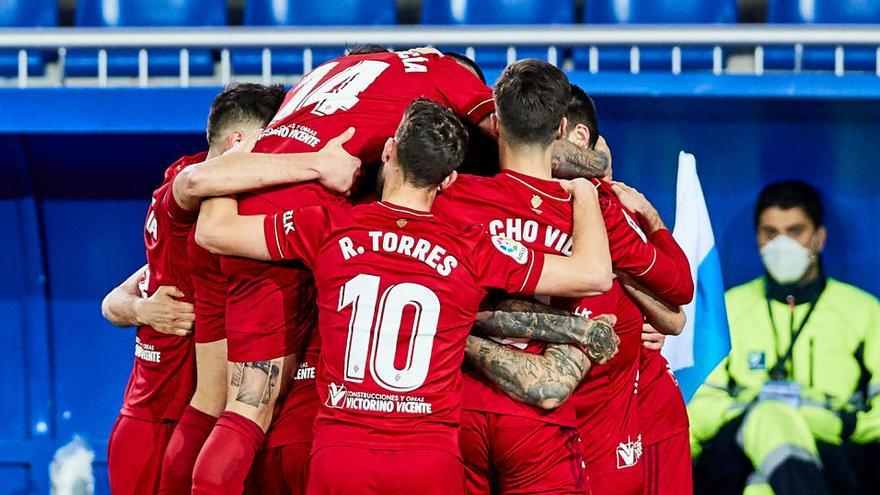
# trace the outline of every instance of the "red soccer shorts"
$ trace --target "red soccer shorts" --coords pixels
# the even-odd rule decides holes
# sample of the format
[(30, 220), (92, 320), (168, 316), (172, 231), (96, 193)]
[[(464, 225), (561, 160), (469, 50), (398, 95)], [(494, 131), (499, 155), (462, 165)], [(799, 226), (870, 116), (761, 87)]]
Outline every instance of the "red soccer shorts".
[(308, 495), (464, 495), (464, 473), (460, 459), (448, 452), (423, 450), (405, 450), (397, 451), (337, 446), (322, 448), (313, 453), (309, 470)]
[(524, 417), (465, 410), (462, 414), (462, 422), (460, 432), (460, 444), (465, 465), (467, 495), (483, 495), (494, 494), (515, 495), (530, 494), (581, 495), (590, 493), (584, 471), (578, 436), (576, 429), (548, 423), (539, 420)]
[(262, 450), (257, 454), (246, 485), (246, 495), (305, 495), (307, 486), (309, 462), (311, 447), (311, 443), (296, 443)]
[(642, 450), (641, 435), (624, 442), (620, 442), (614, 450), (602, 455), (592, 462), (586, 464), (586, 470), (593, 495), (641, 495), (645, 476), (645, 461)]
[(115, 495), (154, 495), (158, 489), (164, 452), (176, 424), (170, 421), (150, 421), (123, 415), (119, 415), (108, 442), (108, 467), (111, 492)]
[(643, 458), (645, 477), (643, 495), (693, 495), (692, 464), (690, 451), (689, 434), (686, 430), (645, 448)]

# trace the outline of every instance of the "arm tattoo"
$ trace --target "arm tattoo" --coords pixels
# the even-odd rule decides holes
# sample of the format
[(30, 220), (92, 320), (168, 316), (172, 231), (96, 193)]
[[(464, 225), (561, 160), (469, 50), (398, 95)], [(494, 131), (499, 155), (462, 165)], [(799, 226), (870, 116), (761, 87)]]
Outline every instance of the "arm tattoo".
[(552, 164), (553, 176), (558, 179), (591, 178), (604, 177), (608, 172), (609, 158), (604, 151), (583, 149), (572, 142), (563, 139), (555, 142), (552, 149)]
[(267, 360), (261, 361), (234, 364), (231, 379), (232, 386), (237, 388), (236, 401), (256, 407), (262, 404), (268, 404), (276, 389), (279, 385), (280, 367), (280, 360)]
[(591, 359), (598, 363), (607, 362), (617, 351), (619, 339), (613, 330), (613, 325), (603, 318), (587, 319), (536, 302), (514, 299), (500, 301), (495, 310), (478, 313), (476, 324), (487, 335), (511, 338), (526, 338), (551, 343), (579, 345), (585, 349)]
[(531, 405), (547, 409), (558, 407), (566, 400), (590, 369), (589, 359), (580, 351), (572, 346), (555, 344), (548, 346), (542, 355), (531, 354), (513, 349), (479, 337), (469, 336), (466, 355), (469, 364), (480, 371), (512, 398)]

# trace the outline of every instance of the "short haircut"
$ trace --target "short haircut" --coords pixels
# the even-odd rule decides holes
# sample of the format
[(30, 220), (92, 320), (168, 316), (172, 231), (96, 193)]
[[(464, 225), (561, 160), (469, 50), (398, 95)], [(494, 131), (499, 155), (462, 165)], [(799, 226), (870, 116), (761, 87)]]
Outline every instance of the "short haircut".
[(768, 185), (760, 193), (756, 204), (754, 220), (756, 228), (759, 224), (760, 218), (763, 212), (772, 207), (777, 207), (782, 209), (801, 208), (812, 221), (816, 228), (824, 226), (824, 208), (820, 193), (812, 185), (800, 180), (786, 180)]
[(382, 45), (374, 44), (359, 44), (347, 50), (346, 55), (361, 55), (377, 53), (389, 52), (390, 50)]
[(459, 63), (465, 66), (477, 75), (481, 82), (486, 83), (485, 75), (479, 66), (475, 61), (468, 57), (459, 53), (453, 52), (443, 52), (443, 55), (455, 59)]
[(494, 96), (498, 118), (508, 140), (514, 144), (536, 144), (546, 147), (554, 140), (567, 108), (570, 92), (570, 85), (566, 76), (561, 70), (547, 62), (535, 59), (526, 59), (507, 66), (494, 87)]
[(397, 158), (407, 182), (419, 188), (431, 188), (440, 185), (463, 161), (467, 147), (468, 135), (466, 128), (456, 114), (444, 106), (424, 98), (420, 98), (413, 101), (407, 109), (395, 136), (397, 143)]
[(280, 108), (285, 96), (285, 91), (282, 85), (273, 85), (269, 86), (251, 83), (241, 83), (227, 86), (213, 101), (208, 118), (207, 135), (209, 145), (213, 145), (215, 141), (222, 138), (229, 128), (244, 125), (251, 125), (262, 127), (268, 124)]
[(583, 89), (576, 85), (571, 84), (571, 93), (567, 108), (567, 116), (570, 128), (580, 124), (586, 126), (590, 132), (590, 136), (588, 144), (589, 149), (594, 149), (600, 135), (597, 113), (595, 105), (592, 99)]

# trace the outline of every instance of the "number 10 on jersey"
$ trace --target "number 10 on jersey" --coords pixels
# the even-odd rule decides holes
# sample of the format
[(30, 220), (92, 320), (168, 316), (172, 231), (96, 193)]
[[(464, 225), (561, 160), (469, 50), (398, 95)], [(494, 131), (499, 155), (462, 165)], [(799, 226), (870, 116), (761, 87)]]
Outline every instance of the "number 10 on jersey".
[[(347, 339), (344, 368), (344, 380), (359, 383), (364, 381), (368, 360), (371, 375), (375, 382), (385, 389), (396, 392), (409, 392), (423, 385), (427, 377), (439, 318), (440, 302), (436, 294), (426, 287), (412, 283), (402, 283), (389, 286), (379, 296), (380, 280), (378, 276), (361, 274), (347, 281), (341, 289), (338, 310), (341, 311), (348, 306), (352, 306)], [(414, 314), (411, 334), (406, 351), (406, 362), (402, 369), (396, 369), (394, 360), (397, 353), (398, 339), (404, 311), (408, 307), (412, 307)]]

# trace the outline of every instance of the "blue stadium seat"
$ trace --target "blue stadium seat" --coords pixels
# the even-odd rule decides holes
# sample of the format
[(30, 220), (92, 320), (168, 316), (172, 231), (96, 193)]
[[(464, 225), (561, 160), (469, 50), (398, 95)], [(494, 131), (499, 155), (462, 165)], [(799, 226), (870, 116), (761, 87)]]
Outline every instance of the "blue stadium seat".
[[(324, 0), (248, 0), (245, 6), (244, 21), (245, 26), (318, 26), (351, 25), (394, 25), (397, 21), (396, 0), (338, 0), (331, 2)], [(303, 49), (284, 50), (274, 49), (272, 53), (272, 73), (298, 74), (303, 72)], [(262, 72), (262, 50), (236, 50), (232, 55), (233, 71), (238, 74), (258, 74)], [(313, 67), (343, 54), (343, 48), (320, 48), (312, 50)]]
[[(682, 24), (737, 23), (737, 0), (587, 0), (584, 10), (584, 22), (588, 24)], [(640, 52), (640, 71), (669, 71), (672, 67), (672, 49), (660, 47), (641, 47)], [(630, 47), (607, 47), (599, 50), (599, 71), (630, 71)], [(713, 59), (711, 47), (681, 47), (681, 70), (696, 70), (712, 68)], [(582, 47), (574, 50), (574, 61), (577, 68), (584, 69), (589, 67), (589, 48)]]
[[(814, 0), (807, 2), (800, 0), (770, 0), (768, 11), (768, 23), (793, 24), (880, 24), (880, 0)], [(834, 70), (834, 57), (835, 46), (810, 46), (803, 49), (800, 68), (807, 70)], [(876, 67), (876, 46), (874, 47), (844, 47), (844, 70), (874, 71)], [(790, 70), (797, 68), (795, 49), (786, 47), (765, 47), (764, 68)]]
[[(0, 28), (41, 27), (54, 27), (58, 25), (58, 5), (57, 0), (5, 0), (0, 3)], [(18, 72), (18, 52), (14, 50), (0, 50), (0, 77), (16, 76)], [(29, 75), (42, 75), (45, 71), (45, 65), (50, 55), (44, 52), (31, 50), (27, 55), (27, 66)]]
[[(222, 26), (227, 24), (227, 5), (225, 0), (77, 0), (76, 25), (83, 27), (181, 27)], [(98, 72), (98, 56), (96, 50), (70, 50), (67, 55), (65, 74), (69, 76), (95, 76)], [(108, 52), (108, 76), (137, 76), (138, 66), (137, 50), (116, 50)], [(179, 50), (150, 50), (148, 69), (150, 75), (166, 76), (179, 74)], [(189, 50), (190, 75), (209, 75), (213, 73), (213, 56), (209, 49)]]
[[(433, 25), (511, 25), (534, 24), (573, 24), (575, 9), (574, 0), (562, 0), (550, 2), (542, 0), (424, 0), (422, 6), (422, 23)], [(488, 68), (504, 67), (507, 63), (507, 47), (487, 47), (475, 50), (476, 61), (482, 66)], [(548, 59), (548, 47), (524, 47), (516, 49), (516, 58), (537, 58)], [(447, 49), (464, 52), (464, 47), (441, 47)], [(558, 59), (560, 63), (564, 55), (558, 47)]]

